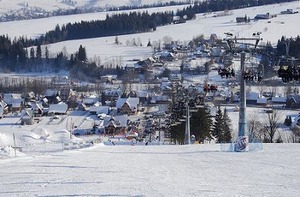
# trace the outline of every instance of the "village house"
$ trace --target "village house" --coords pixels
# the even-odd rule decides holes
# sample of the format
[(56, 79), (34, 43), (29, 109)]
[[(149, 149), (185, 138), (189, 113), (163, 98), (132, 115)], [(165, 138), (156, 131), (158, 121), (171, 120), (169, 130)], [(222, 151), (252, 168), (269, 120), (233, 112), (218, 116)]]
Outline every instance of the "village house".
[(50, 104), (48, 114), (53, 114), (51, 115), (58, 114), (66, 114), (68, 110), (68, 105), (66, 103), (62, 102), (61, 102), (57, 104)]
[(76, 93), (70, 88), (66, 87), (65, 88), (61, 88), (59, 92), (59, 97), (60, 95), (61, 100), (67, 102), (67, 101), (76, 99), (76, 95), (77, 97)]
[(259, 93), (255, 92), (250, 92), (246, 94), (246, 103), (252, 105), (256, 105), (257, 103), (258, 98), (259, 100)]
[(39, 117), (43, 115), (43, 111), (44, 111), (42, 104), (38, 103), (39, 102), (34, 102), (32, 106), (32, 110), (33, 110), (34, 117)]
[(116, 101), (122, 94), (123, 93), (121, 89), (115, 89), (117, 90), (111, 89), (107, 89), (102, 92), (101, 99), (102, 105), (115, 106)]
[(275, 96), (271, 98), (271, 101), (272, 105), (284, 105), (285, 107), (287, 100), (287, 99), (288, 98), (279, 96)]
[(264, 106), (264, 107), (268, 105), (268, 98), (264, 97), (261, 97), (257, 99), (257, 105)]
[(154, 54), (154, 56), (160, 61), (173, 61), (177, 59), (175, 54), (171, 52), (167, 51), (161, 51)]
[(181, 82), (182, 80), (182, 75), (180, 74), (170, 74), (169, 79), (170, 81), (175, 82)]
[(89, 110), (90, 114), (96, 115), (101, 114), (107, 114), (108, 116), (109, 112), (109, 106), (103, 106), (98, 104), (100, 103), (98, 103), (94, 104), (92, 107), (91, 105)]
[(172, 41), (169, 43), (164, 43), (164, 49), (168, 50), (169, 51), (174, 52), (178, 50), (175, 50), (177, 47), (178, 46), (176, 42)]
[(300, 95), (288, 95), (287, 98), (286, 107), (289, 108), (295, 108), (293, 109), (297, 108), (300, 108)]
[(103, 83), (109, 83), (113, 84), (115, 80), (116, 82), (117, 78), (117, 75), (103, 75), (105, 76), (100, 76), (100, 81)]
[(25, 102), (29, 102), (35, 100), (36, 100), (35, 93), (33, 92), (29, 92), (24, 95)]
[(265, 13), (267, 14), (258, 14), (253, 18), (256, 20), (265, 19), (269, 19), (275, 17), (276, 17), (276, 15), (272, 15), (269, 13)]
[(152, 97), (151, 95), (151, 99), (150, 103), (155, 104), (166, 104), (171, 102), (171, 98), (167, 95), (153, 95)]
[(47, 89), (44, 94), (44, 98), (48, 99), (47, 100), (47, 104), (57, 103), (61, 101), (61, 99), (59, 95), (59, 91), (52, 89)]
[(8, 107), (6, 103), (2, 100), (0, 102), (0, 118), (4, 118), (3, 117), (8, 111)]
[(293, 9), (288, 9), (284, 11), (279, 12), (282, 14), (295, 14), (299, 12), (297, 11), (293, 11)]
[(10, 107), (12, 112), (14, 112), (21, 111), (24, 106), (24, 100), (23, 98), (19, 98), (17, 99), (13, 99), (11, 107)]
[(139, 99), (139, 101), (141, 104), (145, 104), (148, 103), (149, 95), (148, 91), (144, 90), (139, 90), (135, 92), (137, 93), (136, 94)]
[(236, 22), (239, 23), (249, 23), (250, 22), (250, 18), (249, 17), (248, 18), (246, 14), (244, 17), (236, 17)]
[(134, 98), (128, 97), (130, 98), (119, 98), (116, 103), (116, 107), (119, 113), (124, 114), (133, 115), (137, 113), (139, 102), (139, 98)]
[(5, 93), (4, 93), (3, 95), (3, 99), (2, 100), (10, 107), (11, 107), (14, 101), (14, 100), (18, 100), (22, 99), (22, 94)]
[(34, 124), (34, 118), (33, 111), (30, 109), (25, 109), (23, 112), (22, 116), (21, 117), (21, 125), (30, 125)]
[(126, 129), (128, 125), (127, 124), (128, 120), (128, 116), (126, 115), (123, 115), (119, 116), (106, 116), (103, 121), (104, 121), (104, 133), (108, 135), (114, 135), (112, 136), (119, 134), (125, 134)]
[(84, 97), (82, 103), (86, 105), (87, 106), (91, 106), (93, 105), (99, 101), (99, 96), (95, 94), (91, 94), (93, 95), (86, 96)]

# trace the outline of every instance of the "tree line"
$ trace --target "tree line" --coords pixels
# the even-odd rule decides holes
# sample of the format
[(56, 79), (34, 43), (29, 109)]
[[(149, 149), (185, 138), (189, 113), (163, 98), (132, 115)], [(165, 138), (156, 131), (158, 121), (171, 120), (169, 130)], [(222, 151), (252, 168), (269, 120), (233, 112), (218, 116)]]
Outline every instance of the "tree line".
[(170, 24), (173, 22), (173, 18), (174, 12), (170, 11), (154, 13), (150, 14), (146, 11), (144, 12), (135, 12), (115, 14), (111, 16), (107, 14), (105, 20), (86, 21), (76, 22), (72, 24), (70, 23), (61, 26), (57, 25), (54, 30), (49, 31), (35, 40), (26, 40), (26, 46), (30, 46), (40, 44), (46, 44), (69, 40), (90, 38), (121, 35), (139, 33), (152, 31), (156, 31), (157, 26), (161, 26)]
[(36, 47), (25, 48), (22, 40), (13, 40), (12, 42), (8, 36), (0, 36), (0, 68), (4, 73), (17, 72), (57, 72), (61, 70), (66, 70), (70, 71), (71, 76), (80, 79), (99, 79), (100, 75), (113, 74), (122, 76), (124, 72), (120, 65), (103, 66), (99, 66), (94, 62), (89, 62), (87, 58), (86, 48), (80, 45), (78, 50), (74, 54), (70, 54), (70, 57), (63, 52), (57, 53), (54, 57), (50, 57), (48, 48), (40, 45)]

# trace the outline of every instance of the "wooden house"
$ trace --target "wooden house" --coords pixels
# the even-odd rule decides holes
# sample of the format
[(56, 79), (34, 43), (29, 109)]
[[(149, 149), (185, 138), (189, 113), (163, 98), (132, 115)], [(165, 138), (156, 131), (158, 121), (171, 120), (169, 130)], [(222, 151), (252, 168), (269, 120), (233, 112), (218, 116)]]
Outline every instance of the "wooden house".
[(124, 134), (126, 130), (127, 127), (128, 117), (127, 115), (123, 115), (119, 116), (112, 116), (114, 117), (109, 116), (105, 117), (104, 120), (104, 130), (105, 134), (111, 135)]
[(137, 113), (139, 102), (139, 98), (134, 98), (131, 97), (127, 98), (119, 98), (116, 103), (116, 107), (118, 111), (122, 114), (125, 114), (132, 115)]

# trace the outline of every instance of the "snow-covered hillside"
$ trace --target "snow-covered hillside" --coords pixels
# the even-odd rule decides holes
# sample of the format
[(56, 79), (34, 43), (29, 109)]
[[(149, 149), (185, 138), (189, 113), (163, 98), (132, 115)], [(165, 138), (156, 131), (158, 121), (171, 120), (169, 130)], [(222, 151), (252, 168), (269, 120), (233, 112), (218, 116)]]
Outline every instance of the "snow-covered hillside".
[[(34, 9), (39, 10), (44, 10), (48, 12), (66, 9), (82, 8), (99, 7), (104, 9), (109, 7), (130, 6), (137, 6), (154, 4), (161, 3), (166, 3), (171, 1), (169, 0), (46, 0), (48, 1), (42, 0), (1, 0), (0, 15), (15, 12), (20, 12), (26, 10), (30, 10)], [(173, 0), (173, 2), (184, 2), (181, 0)]]
[(221, 145), (206, 144), (208, 145), (173, 146), (104, 146), (98, 145), (85, 149), (73, 151), (68, 151), (37, 157), (26, 157), (7, 160), (0, 160), (0, 196), (6, 197), (17, 196), (145, 196), (173, 196), (177, 197), (196, 196), (255, 196), (278, 197), (293, 197), (299, 195), (300, 175), (299, 167), (300, 159), (300, 144), (264, 144), (263, 151), (242, 153), (221, 151)]
[[(270, 42), (275, 45), (282, 36), (291, 37), (295, 37), (299, 34), (300, 24), (295, 22), (299, 19), (299, 14), (288, 14), (284, 15), (278, 14), (282, 11), (289, 9), (299, 10), (299, 2), (292, 2), (290, 3), (278, 4), (234, 10), (232, 10), (232, 15), (221, 16), (217, 13), (203, 14), (198, 14), (195, 20), (189, 21), (183, 24), (179, 24), (160, 27), (154, 32), (118, 36), (119, 41), (123, 44), (119, 45), (112, 44), (115, 42), (115, 36), (91, 39), (67, 41), (54, 44), (48, 46), (50, 52), (54, 54), (61, 51), (64, 47), (68, 53), (73, 53), (78, 50), (80, 43), (86, 48), (87, 54), (90, 58), (98, 57), (103, 61), (107, 61), (113, 58), (131, 59), (147, 57), (151, 55), (152, 50), (146, 47), (147, 41), (156, 42), (163, 41), (165, 36), (169, 36), (172, 40), (189, 41), (193, 38), (202, 34), (207, 37), (214, 33), (221, 38), (225, 37), (224, 32), (230, 32), (239, 37), (251, 37), (254, 32), (262, 32), (261, 36), (264, 42)], [(55, 28), (56, 24), (62, 25), (69, 22), (74, 23), (82, 20), (87, 21), (99, 19), (104, 19), (107, 13), (102, 11), (101, 13), (83, 14), (74, 15), (31, 20), (19, 21), (0, 23), (0, 34), (8, 35), (12, 38), (22, 36), (31, 37), (35, 37)], [(240, 24), (236, 23), (236, 17), (240, 17), (246, 15), (252, 19), (258, 14), (264, 14), (266, 13), (277, 14), (277, 16), (268, 20), (264, 20), (252, 21), (247, 24)], [(134, 39), (140, 41), (143, 47), (128, 47), (126, 43), (130, 42)], [(149, 11), (175, 10), (179, 7), (174, 7), (154, 8)]]

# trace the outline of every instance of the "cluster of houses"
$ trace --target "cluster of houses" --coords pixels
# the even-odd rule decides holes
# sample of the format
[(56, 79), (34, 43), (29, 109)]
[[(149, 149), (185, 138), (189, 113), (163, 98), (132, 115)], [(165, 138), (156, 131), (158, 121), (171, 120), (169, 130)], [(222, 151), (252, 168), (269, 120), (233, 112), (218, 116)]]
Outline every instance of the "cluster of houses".
[[(136, 123), (129, 121), (131, 116), (144, 113), (146, 108), (150, 106), (167, 105), (172, 105), (176, 84), (181, 83), (185, 74), (191, 74), (191, 69), (188, 64), (195, 59), (208, 59), (209, 61), (220, 58), (225, 50), (223, 45), (218, 44), (218, 37), (213, 33), (208, 40), (203, 39), (197, 44), (191, 42), (184, 44), (177, 42), (172, 42), (165, 44), (164, 49), (157, 50), (152, 56), (143, 60), (139, 60), (134, 63), (125, 65), (125, 69), (128, 74), (137, 73), (137, 75), (130, 75), (127, 83), (131, 84), (135, 83), (140, 84), (144, 83), (149, 88), (141, 90), (125, 87), (124, 89), (124, 81), (119, 80), (116, 75), (111, 75), (101, 76), (99, 83), (104, 84), (103, 88), (100, 93), (80, 92), (73, 91), (68, 78), (54, 80), (57, 88), (45, 90), (42, 96), (37, 97), (34, 92), (30, 92), (25, 95), (21, 94), (5, 93), (0, 98), (0, 117), (4, 117), (6, 113), (10, 112), (21, 115), (21, 124), (34, 124), (39, 116), (52, 116), (58, 114), (67, 114), (72, 110), (84, 110), (97, 117), (99, 124), (95, 125), (97, 129), (102, 128), (104, 133), (113, 134), (138, 130)], [(296, 108), (300, 107), (300, 96), (295, 94), (285, 97), (266, 95), (261, 95), (257, 93), (247, 93), (247, 104), (265, 106), (281, 105), (290, 108)], [(197, 93), (203, 95), (203, 101), (211, 101), (211, 97), (218, 96), (222, 99), (216, 99), (222, 103), (239, 102), (239, 95), (232, 92), (226, 92), (219, 88), (213, 94), (204, 90), (204, 84), (197, 84)], [(167, 76), (160, 75), (171, 65), (177, 65), (178, 69)], [(207, 73), (208, 70), (204, 67)]]
[[(277, 14), (264, 13), (262, 14), (257, 14), (254, 18), (253, 20), (257, 20), (270, 19), (278, 16), (277, 15)], [(239, 23), (249, 23), (251, 21), (250, 17), (249, 17), (246, 15), (242, 17), (236, 17), (236, 22)], [(298, 11), (294, 11), (293, 9), (286, 9), (288, 10), (281, 11), (280, 14), (294, 14), (298, 13)]]
[[(287, 96), (282, 96), (274, 94), (270, 92), (265, 92), (261, 95), (260, 93), (254, 92), (248, 92), (246, 95), (246, 103), (249, 105), (267, 107), (276, 107), (291, 108), (291, 109), (300, 107), (300, 95), (296, 94), (292, 94)], [(234, 102), (239, 102), (239, 95), (235, 94), (234, 97)]]
[[(64, 6), (57, 7), (57, 9), (51, 10), (46, 10), (40, 7), (35, 6), (25, 1), (21, 3), (18, 4), (19, 7), (16, 6), (17, 9), (10, 9), (5, 13), (0, 16), (0, 22), (3, 22), (19, 20), (26, 20), (33, 19), (50, 17), (54, 16), (67, 15), (73, 14), (84, 13), (99, 12), (104, 11), (112, 6), (108, 5), (106, 7), (86, 6), (76, 6), (76, 1), (70, 0), (63, 0), (58, 3), (65, 4)], [(65, 6), (65, 9), (61, 8)], [(76, 9), (73, 8), (76, 7)]]

